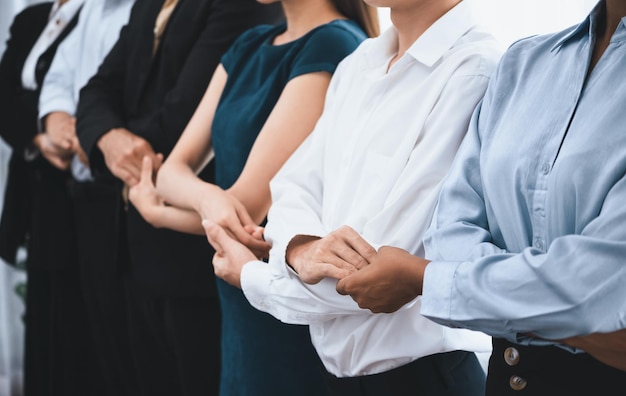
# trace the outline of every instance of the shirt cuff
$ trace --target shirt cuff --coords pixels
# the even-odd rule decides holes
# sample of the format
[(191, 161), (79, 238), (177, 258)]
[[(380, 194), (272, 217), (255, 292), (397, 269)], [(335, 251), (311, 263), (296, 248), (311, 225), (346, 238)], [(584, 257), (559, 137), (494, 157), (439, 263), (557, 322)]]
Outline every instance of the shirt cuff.
[(453, 302), (452, 300), (453, 296), (452, 291), (454, 278), (461, 262), (432, 261), (426, 268), (424, 275), (421, 303), (421, 314), (429, 318), (435, 318), (445, 320), (449, 320)]
[(39, 127), (40, 131), (45, 131), (45, 117), (52, 113), (57, 112), (63, 112), (73, 116), (75, 111), (75, 104), (73, 100), (62, 98), (58, 98), (48, 101), (42, 101), (41, 106), (39, 109)]
[(268, 308), (266, 305), (265, 298), (267, 294), (267, 286), (271, 283), (272, 279), (271, 271), (268, 270), (268, 264), (264, 262), (255, 260), (247, 263), (243, 266), (240, 278), (241, 286), (245, 296), (252, 306), (261, 311), (267, 312)]

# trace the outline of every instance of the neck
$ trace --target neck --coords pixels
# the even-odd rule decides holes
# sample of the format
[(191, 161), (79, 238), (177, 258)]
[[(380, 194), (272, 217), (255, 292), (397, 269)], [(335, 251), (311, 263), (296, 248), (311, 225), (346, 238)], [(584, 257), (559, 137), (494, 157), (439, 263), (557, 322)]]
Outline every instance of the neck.
[(342, 16), (330, 0), (325, 1), (313, 0), (283, 0), (282, 5), (284, 12), (287, 25), (285, 32), (278, 36), (274, 43), (277, 44), (283, 44), (298, 39), (316, 27), (327, 23), (333, 20), (346, 17)]
[(605, 36), (612, 36), (624, 16), (626, 16), (626, 1), (622, 0), (605, 0), (606, 13), (604, 23), (604, 25), (598, 33), (598, 35)]
[(390, 8), (390, 14), (391, 20), (398, 33), (398, 52), (392, 63), (403, 56), (404, 54), (415, 41), (433, 24), (446, 13), (462, 0), (427, 0), (421, 2), (403, 7)]

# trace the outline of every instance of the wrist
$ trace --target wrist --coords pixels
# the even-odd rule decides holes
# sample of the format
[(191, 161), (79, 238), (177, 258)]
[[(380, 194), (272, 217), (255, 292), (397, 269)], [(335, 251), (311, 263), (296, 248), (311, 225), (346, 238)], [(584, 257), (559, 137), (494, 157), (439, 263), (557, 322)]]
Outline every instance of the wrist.
[(196, 178), (194, 182), (198, 183), (196, 188), (194, 188), (195, 192), (189, 195), (193, 200), (191, 203), (191, 207), (204, 219), (215, 220), (208, 217), (208, 210), (204, 210), (213, 206), (216, 200), (211, 198), (218, 192), (223, 192), (223, 190), (215, 185)]

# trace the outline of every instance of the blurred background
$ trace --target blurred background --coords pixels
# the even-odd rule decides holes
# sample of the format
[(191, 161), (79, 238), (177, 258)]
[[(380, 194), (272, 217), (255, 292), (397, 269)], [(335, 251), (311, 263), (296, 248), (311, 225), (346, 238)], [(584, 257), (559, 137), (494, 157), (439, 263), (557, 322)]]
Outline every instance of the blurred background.
[[(533, 35), (557, 31), (580, 22), (598, 0), (470, 0), (476, 3), (480, 20), (489, 29), (505, 48), (517, 39)], [(23, 327), (21, 320), (24, 308), (21, 296), (25, 282), (24, 272), (4, 264), (0, 261), (0, 396), (21, 396)], [(14, 15), (28, 5), (40, 2), (42, 0), (0, 0), (0, 55), (4, 52), (5, 45), (9, 32), (9, 28)], [(0, 138), (0, 208), (3, 200), (4, 184), (6, 178), (6, 171), (10, 150)], [(380, 9), (381, 31), (390, 26), (388, 9)], [(485, 363), (487, 357), (482, 357)]]

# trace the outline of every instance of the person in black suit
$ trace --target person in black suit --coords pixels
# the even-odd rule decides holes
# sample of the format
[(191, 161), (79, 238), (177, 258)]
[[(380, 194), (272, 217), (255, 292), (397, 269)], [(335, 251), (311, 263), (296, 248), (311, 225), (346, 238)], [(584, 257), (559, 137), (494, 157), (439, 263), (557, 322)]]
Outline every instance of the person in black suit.
[(69, 0), (41, 3), (25, 9), (14, 18), (10, 31), (10, 37), (0, 63), (0, 135), (12, 148), (4, 205), (0, 226), (0, 255), (6, 262), (15, 264), (18, 247), (25, 245), (27, 253), (27, 288), (25, 318), (25, 335), (24, 392), (25, 396), (92, 395), (90, 384), (92, 365), (85, 307), (78, 279), (71, 201), (67, 193), (66, 182), (70, 176), (65, 165), (67, 154), (51, 145), (47, 136), (38, 132), (37, 118), (38, 100), (43, 81), (59, 45), (74, 28), (78, 20), (83, 0)]
[[(142, 394), (153, 396), (164, 395), (209, 395), (218, 393), (220, 365), (220, 314), (214, 277), (210, 262), (213, 251), (205, 238), (151, 227), (127, 200), (125, 190), (139, 181), (143, 155), (150, 155), (157, 167), (173, 147), (197, 106), (222, 55), (241, 32), (260, 23), (279, 23), (283, 18), (280, 6), (262, 5), (253, 0), (137, 0), (119, 39), (94, 76), (81, 91), (77, 112), (77, 137), (87, 156), (95, 181), (75, 184), (72, 189), (75, 196), (81, 265), (91, 274), (84, 279), (94, 291), (90, 310), (105, 306), (110, 312), (112, 301), (121, 300), (120, 279), (125, 281), (131, 347)], [(212, 165), (202, 171), (202, 177), (212, 181)], [(114, 326), (118, 319), (103, 322), (103, 326)]]

